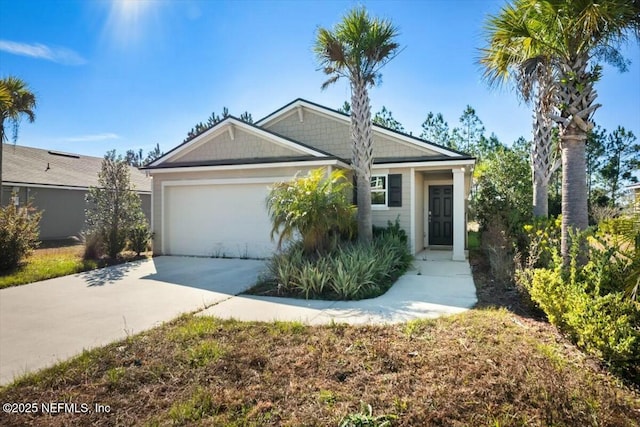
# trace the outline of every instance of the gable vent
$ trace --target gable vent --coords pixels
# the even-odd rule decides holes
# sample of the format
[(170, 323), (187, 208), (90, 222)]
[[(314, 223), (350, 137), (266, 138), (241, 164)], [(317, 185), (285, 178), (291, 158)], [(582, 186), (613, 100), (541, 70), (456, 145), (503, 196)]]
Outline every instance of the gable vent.
[(58, 156), (70, 158), (80, 159), (80, 156), (75, 154), (62, 152), (52, 151), (48, 151), (48, 154)]

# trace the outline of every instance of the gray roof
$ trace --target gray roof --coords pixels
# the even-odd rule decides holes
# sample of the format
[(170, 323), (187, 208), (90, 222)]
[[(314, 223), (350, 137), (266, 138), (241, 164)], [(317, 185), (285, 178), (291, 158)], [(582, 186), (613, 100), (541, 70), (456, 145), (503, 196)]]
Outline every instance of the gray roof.
[[(11, 183), (73, 187), (84, 188), (91, 186), (98, 186), (98, 172), (100, 171), (103, 158), (62, 152), (4, 143), (2, 147), (3, 151), (2, 170), (2, 181)], [(131, 182), (139, 192), (151, 192), (151, 179), (143, 172), (134, 167), (130, 167)]]

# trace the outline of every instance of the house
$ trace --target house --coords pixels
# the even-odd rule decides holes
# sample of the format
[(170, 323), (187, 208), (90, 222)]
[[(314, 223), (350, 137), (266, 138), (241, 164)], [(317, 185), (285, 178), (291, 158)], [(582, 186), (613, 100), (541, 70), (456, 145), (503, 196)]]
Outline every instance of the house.
[(630, 185), (626, 188), (628, 188), (632, 194), (633, 200), (634, 209), (636, 212), (640, 212), (640, 182), (635, 184)]
[[(89, 186), (98, 186), (98, 173), (101, 169), (103, 158), (9, 144), (2, 144), (3, 154), (2, 178), (3, 182), (3, 204), (13, 203), (22, 206), (30, 199), (35, 207), (43, 212), (40, 224), (40, 240), (63, 239), (78, 235), (85, 227), (85, 210), (87, 206), (85, 199)], [(143, 209), (150, 219), (151, 189), (151, 179), (138, 169), (131, 166), (131, 181), (140, 195)]]
[[(289, 180), (297, 174), (304, 174), (314, 168), (351, 170), (350, 117), (335, 110), (298, 98), (252, 125), (229, 116), (204, 133), (176, 147), (146, 167), (152, 178), (152, 227), (155, 233), (154, 254), (249, 257), (266, 257), (276, 248), (270, 236), (271, 225), (265, 205), (270, 185), (276, 182)], [(451, 249), (453, 260), (465, 260), (467, 201), (475, 159), (468, 155), (406, 134), (373, 125), (374, 161), (371, 180), (373, 225), (385, 226), (399, 218), (401, 226), (408, 234), (412, 252), (417, 253), (424, 249), (441, 247)]]

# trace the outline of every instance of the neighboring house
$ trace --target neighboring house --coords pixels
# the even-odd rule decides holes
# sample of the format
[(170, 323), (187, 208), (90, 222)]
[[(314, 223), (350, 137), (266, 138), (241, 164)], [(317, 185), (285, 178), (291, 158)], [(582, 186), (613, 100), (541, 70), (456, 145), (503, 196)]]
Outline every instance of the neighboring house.
[[(267, 257), (276, 247), (270, 237), (271, 226), (265, 203), (269, 188), (274, 182), (290, 180), (297, 174), (304, 174), (313, 168), (342, 169), (349, 171), (352, 148), (349, 116), (302, 99), (297, 99), (252, 125), (229, 116), (204, 133), (180, 145), (146, 167), (153, 179), (152, 202), (152, 226), (155, 233), (153, 253), (176, 255)], [(416, 254), (426, 247), (452, 248), (454, 260), (464, 260), (467, 231), (466, 206), (475, 159), (469, 155), (431, 143), (415, 137), (373, 125), (374, 159), (371, 184), (374, 225), (384, 226), (398, 218), (402, 228), (408, 233), (411, 250)]]
[[(3, 165), (2, 174), (4, 195), (2, 199), (4, 204), (13, 203), (22, 207), (30, 198), (36, 208), (43, 211), (40, 227), (40, 240), (63, 239), (78, 235), (85, 227), (85, 210), (87, 206), (85, 199), (89, 186), (98, 186), (98, 176), (103, 158), (87, 156), (9, 144), (2, 144), (3, 154)], [(151, 179), (138, 169), (131, 166), (131, 182), (140, 195), (144, 212), (150, 219), (151, 189)]]
[(640, 183), (635, 183), (637, 184), (630, 185), (627, 187), (633, 194), (634, 205), (634, 209), (639, 212), (640, 212)]

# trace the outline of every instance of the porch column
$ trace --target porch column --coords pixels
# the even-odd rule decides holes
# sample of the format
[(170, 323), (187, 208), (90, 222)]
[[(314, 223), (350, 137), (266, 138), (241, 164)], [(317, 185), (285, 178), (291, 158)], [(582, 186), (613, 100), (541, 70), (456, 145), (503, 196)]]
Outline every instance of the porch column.
[(464, 174), (465, 170), (464, 168), (457, 168), (452, 169), (453, 175), (453, 250), (452, 260), (457, 261), (465, 261), (465, 252), (464, 250), (466, 230), (465, 217)]

